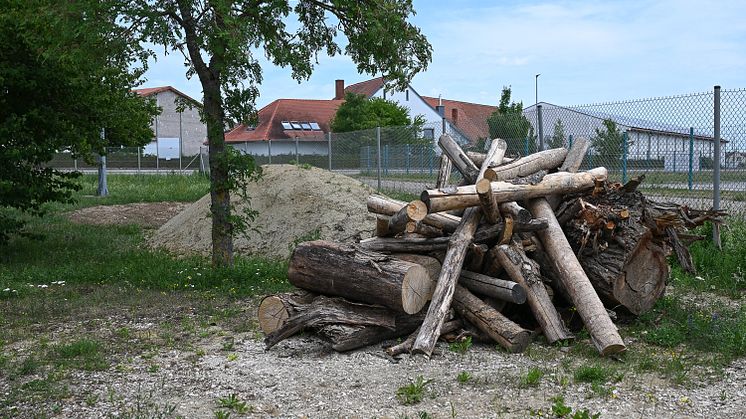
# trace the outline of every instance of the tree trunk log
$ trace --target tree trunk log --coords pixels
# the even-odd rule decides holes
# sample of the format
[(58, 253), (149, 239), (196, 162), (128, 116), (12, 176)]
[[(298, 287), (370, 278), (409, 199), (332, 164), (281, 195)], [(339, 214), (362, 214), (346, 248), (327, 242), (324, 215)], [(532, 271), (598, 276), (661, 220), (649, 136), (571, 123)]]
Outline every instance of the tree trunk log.
[(528, 303), (545, 336), (550, 344), (558, 341), (570, 339), (573, 337), (564, 324), (559, 314), (553, 306), (540, 275), (538, 264), (527, 257), (521, 248), (514, 244), (512, 245), (502, 245), (498, 247), (498, 256), (502, 265), (510, 277), (517, 283), (523, 286), (527, 295)]
[(487, 221), (491, 224), (495, 224), (501, 221), (501, 217), (498, 205), (495, 196), (492, 192), (490, 181), (486, 179), (481, 179), (476, 185), (476, 190), (483, 213)]
[(424, 313), (419, 313), (415, 315), (409, 315), (397, 313), (394, 318), (395, 320), (393, 329), (381, 326), (365, 325), (329, 324), (317, 329), (317, 333), (324, 337), (332, 343), (332, 349), (339, 352), (344, 352), (375, 344), (386, 340), (393, 339), (408, 335), (417, 329), (421, 323), (424, 317)]
[(382, 254), (358, 249), (347, 245), (318, 240), (299, 244), (291, 256), (288, 272), (289, 282), (300, 288), (328, 295), (340, 296), (371, 304), (377, 304), (410, 314), (418, 313), (427, 302), (432, 292), (433, 284), (425, 268), (419, 265), (395, 259)]
[(426, 253), (434, 251), (445, 250), (448, 246), (450, 237), (418, 238), (410, 238), (406, 237), (398, 238), (387, 238), (373, 237), (359, 241), (358, 246), (364, 249), (372, 251), (390, 253)]
[(259, 305), (257, 314), (259, 325), (265, 335), (270, 333), (284, 325), (287, 320), (298, 312), (300, 307), (310, 304), (318, 295), (304, 290), (300, 290), (292, 293), (269, 295), (263, 298)]
[(548, 228), (536, 233), (542, 241), (545, 250), (552, 261), (556, 271), (590, 334), (594, 344), (602, 355), (608, 355), (624, 351), (626, 347), (616, 327), (611, 320), (588, 278), (582, 268), (556, 219), (550, 206), (543, 197), (529, 202), (529, 209), (534, 216), (546, 218), (548, 222)]
[(542, 170), (551, 170), (560, 166), (565, 159), (568, 152), (566, 148), (557, 148), (538, 152), (511, 162), (507, 164), (487, 169), (483, 176), (491, 181), (503, 181), (519, 177), (525, 177)]
[(436, 183), (436, 188), (442, 188), (448, 186), (450, 182), (450, 177), (452, 169), (452, 163), (449, 157), (445, 154), (441, 154), (440, 161), (438, 176)]
[(473, 292), (482, 295), (517, 304), (522, 304), (526, 302), (527, 296), (526, 292), (523, 286), (513, 281), (508, 281), (469, 271), (462, 270), (461, 275), (458, 283)]
[(519, 353), (524, 351), (530, 342), (530, 332), (522, 328), (508, 319), (503, 315), (482, 301), (471, 293), (464, 287), (457, 285), (454, 292), (453, 299), (453, 306), (457, 312), (465, 318), (476, 327), (502, 346), (511, 353)]
[[(604, 181), (608, 175), (606, 169), (601, 167), (585, 172), (573, 174), (562, 172), (546, 175), (538, 184), (517, 185), (504, 182), (491, 182), (492, 192), (498, 202), (520, 201), (533, 198), (545, 197), (552, 194), (580, 192), (594, 187), (596, 181)], [(460, 187), (440, 190), (435, 189), (423, 191), (421, 199), (427, 206), (429, 213), (433, 213), (476, 206), (481, 204), (474, 184)]]
[[(403, 207), (408, 206), (406, 202), (396, 200), (379, 195), (369, 195), (367, 202), (367, 207), (369, 212), (382, 215), (391, 216), (400, 211)], [(460, 218), (449, 214), (428, 214), (421, 222), (439, 229), (445, 232), (451, 233), (455, 231), (460, 222)]]
[(439, 137), (438, 144), (451, 161), (453, 166), (463, 175), (466, 180), (472, 183), (477, 179), (479, 173), (479, 169), (463, 151), (453, 138), (448, 134), (444, 134)]
[[(418, 334), (420, 329), (418, 328), (408, 336), (409, 337), (402, 342), (386, 349), (385, 351), (388, 355), (393, 357), (410, 352)], [(445, 323), (441, 329), (441, 336), (459, 329), (464, 326), (461, 320), (453, 320)]]
[(339, 324), (377, 326), (391, 330), (395, 329), (395, 317), (393, 313), (385, 308), (349, 302), (341, 298), (330, 298), (323, 296), (319, 296), (301, 311), (288, 319), (281, 327), (266, 335), (265, 340), (266, 349), (269, 349), (281, 341), (307, 328), (319, 328), (326, 325)]
[(518, 204), (514, 200), (509, 202), (504, 202), (499, 204), (499, 209), (501, 213), (505, 216), (511, 216), (516, 224), (525, 223), (529, 223), (532, 218), (531, 213), (526, 209)]
[[(485, 243), (498, 239), (496, 240), (502, 239), (506, 223), (504, 219), (500, 223), (492, 225), (482, 225), (477, 231), (474, 236), (474, 243)], [(513, 219), (512, 230), (514, 232), (527, 232), (545, 229), (548, 224), (546, 219), (531, 219), (527, 222), (517, 222)]]

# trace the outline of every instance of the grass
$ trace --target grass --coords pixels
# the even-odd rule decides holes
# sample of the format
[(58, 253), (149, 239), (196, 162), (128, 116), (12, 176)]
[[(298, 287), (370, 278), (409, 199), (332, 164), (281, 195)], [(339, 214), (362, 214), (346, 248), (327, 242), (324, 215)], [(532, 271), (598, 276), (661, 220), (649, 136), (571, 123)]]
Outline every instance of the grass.
[(106, 197), (96, 197), (97, 181), (97, 175), (82, 175), (79, 180), (82, 189), (75, 194), (78, 199), (76, 206), (81, 206), (124, 204), (136, 202), (158, 202), (165, 201), (192, 202), (197, 200), (209, 192), (209, 180), (205, 175), (196, 173), (189, 175), (172, 174), (156, 175), (134, 175), (110, 174), (106, 177), (110, 195)]
[(421, 376), (419, 376), (409, 384), (398, 388), (396, 396), (402, 405), (409, 405), (416, 404), (422, 401), (426, 387), (432, 380), (426, 380)]
[(533, 387), (538, 386), (544, 374), (542, 370), (536, 367), (531, 367), (527, 373), (521, 380), (522, 386), (527, 387)]
[(472, 346), (472, 336), (467, 336), (467, 337), (457, 341), (450, 343), (449, 346), (450, 351), (460, 354), (465, 354)]

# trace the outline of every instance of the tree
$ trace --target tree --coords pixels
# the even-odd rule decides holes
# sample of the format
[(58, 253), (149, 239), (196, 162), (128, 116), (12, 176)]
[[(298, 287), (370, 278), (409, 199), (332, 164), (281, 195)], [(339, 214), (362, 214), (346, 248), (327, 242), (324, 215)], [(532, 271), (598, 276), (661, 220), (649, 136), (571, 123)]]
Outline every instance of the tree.
[[(43, 204), (50, 202), (70, 202), (73, 191), (80, 188), (75, 181), (77, 173), (63, 173), (44, 166), (59, 151), (68, 150), (76, 157), (92, 161), (92, 155), (104, 153), (106, 146), (145, 144), (153, 135), (148, 125), (157, 111), (155, 104), (139, 97), (131, 91), (144, 70), (134, 66), (136, 58), (146, 58), (138, 43), (115, 23), (118, 15), (117, 2), (105, 0), (84, 0), (73, 2), (59, 2), (52, 0), (0, 0), (0, 141), (0, 217), (0, 244), (7, 242), (12, 233), (20, 232), (24, 224), (9, 208), (37, 215), (42, 215)], [(103, 128), (106, 139), (100, 137)]]
[(407, 126), (412, 124), (413, 122), (409, 114), (409, 109), (394, 102), (381, 98), (369, 98), (366, 96), (348, 92), (345, 96), (345, 100), (339, 107), (331, 124), (332, 131), (338, 133), (363, 130), (377, 127), (390, 126)]
[(623, 134), (619, 129), (616, 123), (610, 119), (605, 119), (603, 122), (603, 129), (595, 128), (595, 135), (592, 142), (594, 152), (598, 155), (617, 163), (620, 161), (624, 153), (624, 141)]
[[(223, 127), (226, 116), (238, 121), (250, 121), (255, 114), (255, 104), (262, 78), (262, 67), (255, 54), (266, 56), (274, 65), (292, 68), (293, 77), (300, 81), (311, 75), (319, 51), (331, 56), (343, 52), (335, 40), (339, 30), (347, 37), (346, 54), (350, 56), (361, 73), (381, 73), (396, 86), (404, 86), (415, 73), (426, 68), (431, 59), (432, 48), (420, 31), (407, 20), (415, 12), (410, 0), (355, 1), (351, 0), (302, 0), (291, 6), (289, 0), (126, 0), (124, 4), (122, 22), (141, 34), (143, 38), (184, 55), (188, 76), (197, 75), (203, 88), (203, 117), (207, 126), (209, 153), (212, 230), (212, 264), (222, 266), (231, 265), (233, 259), (232, 236), (238, 219), (231, 215), (230, 191), (242, 188), (247, 180), (254, 178), (256, 167), (251, 156), (240, 156), (225, 146)], [(298, 27), (291, 32), (287, 26)], [(288, 25), (290, 19), (297, 21)]]
[(511, 102), (511, 89), (508, 87), (503, 87), (500, 103), (497, 108), (487, 120), (488, 125), (491, 138), (503, 138), (508, 144), (507, 152), (516, 155), (521, 155), (525, 153), (525, 143), (528, 139), (529, 148), (528, 153), (536, 152), (536, 143), (533, 132), (533, 128), (528, 120), (523, 114), (523, 107), (522, 102)]
[(549, 140), (548, 144), (550, 148), (559, 148), (565, 146), (565, 141), (566, 137), (565, 132), (565, 128), (561, 119), (557, 119), (554, 126), (553, 130), (553, 134)]

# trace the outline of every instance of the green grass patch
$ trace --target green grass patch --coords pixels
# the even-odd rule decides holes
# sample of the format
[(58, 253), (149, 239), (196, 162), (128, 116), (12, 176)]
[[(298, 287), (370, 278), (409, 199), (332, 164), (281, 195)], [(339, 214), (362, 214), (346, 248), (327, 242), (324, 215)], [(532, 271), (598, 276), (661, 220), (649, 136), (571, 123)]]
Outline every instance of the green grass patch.
[(702, 291), (711, 291), (738, 298), (746, 291), (746, 221), (740, 219), (730, 218), (721, 230), (722, 250), (718, 249), (711, 240), (712, 234), (712, 227), (708, 225), (698, 228), (696, 232), (706, 237), (706, 240), (695, 242), (689, 247), (692, 258), (698, 271), (698, 275), (691, 275), (686, 273), (674, 262), (672, 272), (673, 284), (689, 290)]
[(82, 175), (78, 181), (82, 189), (74, 194), (78, 202), (77, 207), (82, 207), (96, 205), (104, 205), (123, 204), (139, 202), (158, 202), (167, 201), (192, 202), (197, 200), (209, 192), (209, 180), (206, 175), (197, 173), (189, 175), (173, 174), (155, 175), (149, 174), (136, 175), (108, 174), (107, 183), (110, 194), (106, 197), (95, 197), (98, 181), (97, 175)]
[(84, 370), (93, 371), (100, 371), (108, 368), (108, 363), (105, 358), (101, 343), (95, 340), (83, 338), (70, 343), (58, 346), (51, 351), (52, 362), (60, 366), (72, 367)]
[(573, 375), (574, 381), (577, 383), (603, 383), (607, 381), (611, 378), (612, 374), (611, 370), (607, 367), (599, 365), (582, 365), (576, 369)]
[(540, 369), (536, 367), (531, 367), (524, 377), (522, 377), (521, 382), (522, 386), (527, 387), (533, 387), (538, 386), (541, 380), (545, 373)]
[(419, 403), (422, 401), (427, 385), (433, 380), (425, 380), (422, 376), (418, 376), (415, 380), (410, 382), (410, 384), (397, 388), (396, 397), (402, 405), (410, 405)]

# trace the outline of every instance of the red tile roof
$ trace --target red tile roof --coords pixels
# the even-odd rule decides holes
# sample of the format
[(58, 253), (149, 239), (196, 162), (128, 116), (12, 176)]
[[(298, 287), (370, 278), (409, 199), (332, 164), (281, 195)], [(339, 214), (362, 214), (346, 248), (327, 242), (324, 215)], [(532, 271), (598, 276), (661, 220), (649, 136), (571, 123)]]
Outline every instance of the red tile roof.
[(384, 77), (379, 77), (373, 79), (353, 84), (345, 88), (345, 93), (350, 92), (352, 93), (365, 95), (366, 97), (370, 97), (383, 87), (384, 83)]
[(159, 87), (145, 88), (135, 89), (132, 90), (140, 96), (145, 97), (151, 96), (159, 93), (167, 91), (171, 91), (178, 95), (183, 97), (200, 106), (202, 105), (200, 102), (180, 91), (171, 86), (163, 86)]
[[(343, 100), (278, 99), (267, 105), (258, 112), (258, 124), (253, 130), (242, 124), (235, 127), (225, 135), (226, 142), (260, 141), (298, 138), (304, 140), (310, 140), (323, 139), (326, 132), (330, 132), (330, 123)], [(282, 125), (282, 121), (313, 122), (318, 123), (321, 130), (310, 131), (306, 130), (285, 130)]]
[[(489, 129), (487, 124), (487, 120), (496, 109), (496, 106), (479, 104), (445, 99), (442, 99), (442, 104), (445, 108), (444, 117), (453, 124), (463, 133), (473, 141), (475, 141), (480, 138), (489, 138)], [(439, 104), (439, 98), (422, 96), (428, 104), (434, 108)], [(453, 119), (454, 108), (457, 112), (457, 117), (455, 121)]]

